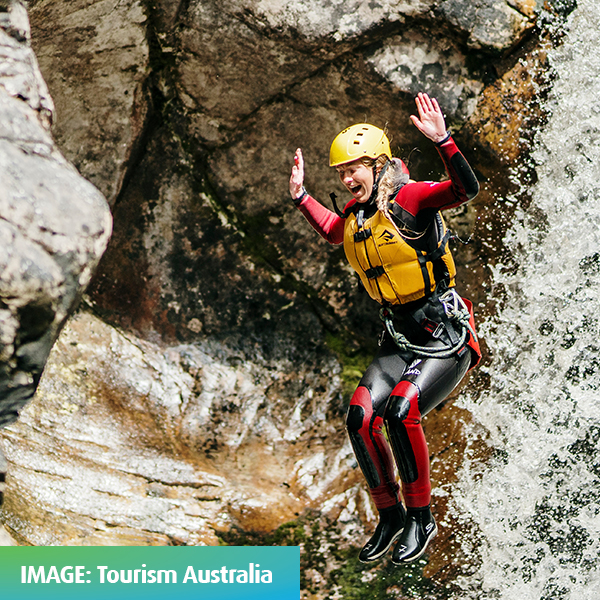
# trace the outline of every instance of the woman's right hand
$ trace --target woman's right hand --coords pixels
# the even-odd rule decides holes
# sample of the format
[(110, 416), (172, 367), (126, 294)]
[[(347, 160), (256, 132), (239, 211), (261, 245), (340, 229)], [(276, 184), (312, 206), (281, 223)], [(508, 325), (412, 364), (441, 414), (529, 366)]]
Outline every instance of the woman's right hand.
[(294, 160), (294, 165), (292, 169), (289, 186), (291, 196), (294, 200), (300, 197), (303, 192), (304, 172), (304, 164), (302, 152), (300, 148), (298, 148), (295, 153)]

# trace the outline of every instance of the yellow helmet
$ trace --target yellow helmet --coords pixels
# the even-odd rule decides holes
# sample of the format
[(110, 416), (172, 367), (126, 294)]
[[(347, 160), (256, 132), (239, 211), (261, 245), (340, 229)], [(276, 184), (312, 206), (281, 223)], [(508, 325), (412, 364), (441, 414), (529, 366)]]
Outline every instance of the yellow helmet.
[(364, 157), (369, 157), (374, 159), (383, 154), (391, 159), (392, 157), (389, 140), (384, 131), (372, 125), (365, 123), (360, 123), (347, 128), (337, 135), (332, 144), (330, 150), (330, 166), (332, 167), (357, 160)]

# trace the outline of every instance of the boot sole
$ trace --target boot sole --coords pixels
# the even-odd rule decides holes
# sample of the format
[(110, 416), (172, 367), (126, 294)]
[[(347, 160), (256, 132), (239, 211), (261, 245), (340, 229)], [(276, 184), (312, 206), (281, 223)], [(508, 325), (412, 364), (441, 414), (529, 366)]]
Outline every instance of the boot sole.
[(390, 549), (394, 543), (400, 536), (403, 533), (401, 528), (392, 538), (387, 546), (377, 554), (372, 556), (368, 559), (361, 559), (359, 556), (359, 561), (364, 564), (368, 564), (377, 560), (384, 556)]
[(428, 537), (423, 547), (418, 554), (399, 561), (395, 560), (392, 556), (392, 562), (396, 565), (400, 565), (416, 561), (424, 554), (429, 544), (433, 538), (437, 535), (438, 531), (437, 525), (436, 523), (434, 528)]

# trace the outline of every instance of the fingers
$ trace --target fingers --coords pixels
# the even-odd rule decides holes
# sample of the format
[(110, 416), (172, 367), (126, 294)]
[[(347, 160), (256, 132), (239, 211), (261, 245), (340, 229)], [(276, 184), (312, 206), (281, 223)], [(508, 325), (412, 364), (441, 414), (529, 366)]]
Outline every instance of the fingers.
[(421, 124), (422, 126), (420, 119), (414, 115), (410, 115), (410, 118), (414, 125), (419, 129), (421, 129)]
[(415, 99), (415, 101), (419, 115), (420, 118), (423, 118), (425, 113), (426, 108), (424, 105), (424, 101), (422, 98), (423, 93), (419, 93)]
[(447, 135), (445, 121), (443, 114), (438, 102), (435, 98), (430, 98), (428, 94), (420, 92), (415, 99), (419, 115), (419, 117), (411, 116), (412, 123), (427, 137), (435, 142), (439, 141)]
[(295, 152), (294, 159), (294, 166), (299, 168), (299, 170), (303, 172), (304, 170), (304, 163), (302, 151), (299, 147)]
[(429, 112), (435, 112), (435, 107), (431, 99), (428, 94), (424, 93), (421, 95), (424, 97), (425, 103)]
[(413, 124), (419, 131), (425, 135), (427, 135), (428, 134), (428, 130), (427, 123), (422, 121), (417, 117), (414, 115), (410, 115), (410, 118)]
[(441, 110), (437, 101), (435, 98), (430, 98), (428, 94), (426, 93), (419, 92), (415, 100), (419, 113), (422, 119), (425, 115), (430, 115), (433, 113), (441, 114)]
[(304, 162), (302, 152), (300, 148), (298, 148), (295, 153), (294, 158), (294, 164), (292, 167), (292, 172), (290, 178), (290, 193), (294, 199), (296, 198), (302, 189), (304, 177)]
[(292, 168), (292, 176), (296, 179), (302, 182), (304, 175), (304, 162), (302, 152), (300, 148), (298, 148), (295, 153), (294, 158), (294, 164)]

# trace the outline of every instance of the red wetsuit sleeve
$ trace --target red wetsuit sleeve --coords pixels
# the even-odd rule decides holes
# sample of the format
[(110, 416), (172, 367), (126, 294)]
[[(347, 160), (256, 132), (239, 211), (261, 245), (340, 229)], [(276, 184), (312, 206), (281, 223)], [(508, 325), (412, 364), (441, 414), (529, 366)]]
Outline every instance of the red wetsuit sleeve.
[(332, 244), (342, 244), (344, 236), (344, 228), (345, 220), (330, 210), (325, 207), (312, 197), (307, 194), (298, 206), (299, 209), (314, 229), (325, 239)]
[(406, 185), (401, 189), (395, 201), (403, 209), (414, 217), (418, 217), (419, 213), (425, 209), (441, 210), (456, 207), (467, 202), (476, 196), (479, 190), (479, 185), (475, 176), (463, 155), (458, 149), (453, 139), (450, 138), (440, 146), (438, 150), (450, 179), (443, 182), (413, 182)]

